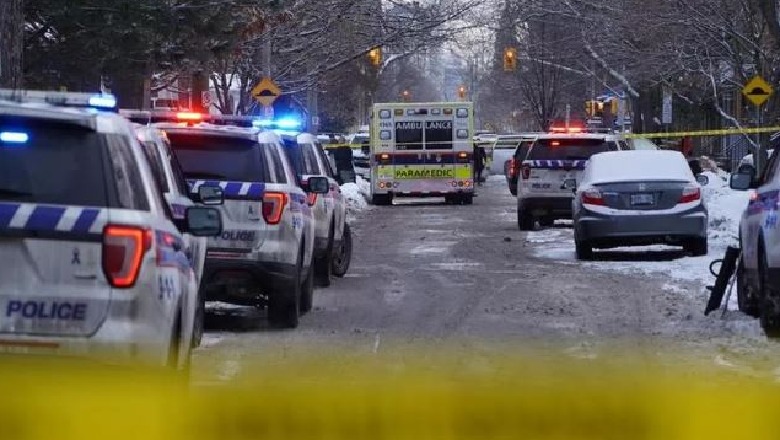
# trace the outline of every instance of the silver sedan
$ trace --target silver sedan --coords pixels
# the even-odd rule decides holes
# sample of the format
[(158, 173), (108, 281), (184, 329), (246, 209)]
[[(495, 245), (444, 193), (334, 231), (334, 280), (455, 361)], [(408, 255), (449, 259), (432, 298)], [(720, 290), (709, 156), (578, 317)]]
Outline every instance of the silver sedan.
[(675, 151), (658, 150), (606, 152), (592, 156), (579, 182), (567, 182), (568, 187), (576, 187), (573, 203), (573, 214), (576, 254), (578, 259), (592, 259), (594, 248), (607, 248), (661, 244), (681, 246), (688, 252), (698, 256), (707, 254), (707, 235), (708, 213), (701, 192), (701, 184), (706, 184), (706, 176), (695, 177), (683, 155)]

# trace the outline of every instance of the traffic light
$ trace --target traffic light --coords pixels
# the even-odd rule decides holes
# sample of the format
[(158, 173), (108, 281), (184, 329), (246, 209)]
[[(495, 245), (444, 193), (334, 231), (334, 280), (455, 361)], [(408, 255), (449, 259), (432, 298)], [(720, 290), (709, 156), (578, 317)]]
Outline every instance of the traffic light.
[(594, 110), (595, 112), (594, 105), (594, 101), (589, 100), (585, 102), (585, 111), (587, 116), (592, 117), (594, 116)]
[(467, 95), (467, 90), (465, 86), (463, 85), (462, 85), (458, 87), (457, 94), (460, 100), (461, 99), (465, 99)]
[(382, 63), (382, 51), (380, 47), (375, 47), (370, 50), (369, 50), (368, 54), (369, 62), (374, 66), (380, 66)]
[(616, 98), (611, 101), (611, 112), (613, 115), (617, 115), (618, 114), (619, 104), (619, 99)]
[(504, 51), (504, 71), (510, 72), (511, 71), (515, 71), (517, 66), (517, 50), (511, 47), (507, 47)]
[(404, 102), (409, 102), (411, 97), (411, 94), (409, 90), (403, 90), (402, 94), (402, 98)]

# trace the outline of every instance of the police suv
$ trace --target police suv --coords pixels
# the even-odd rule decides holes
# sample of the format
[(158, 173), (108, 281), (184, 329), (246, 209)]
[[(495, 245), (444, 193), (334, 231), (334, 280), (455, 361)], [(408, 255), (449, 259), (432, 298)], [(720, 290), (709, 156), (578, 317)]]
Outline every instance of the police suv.
[(194, 312), (195, 273), (185, 250), (183, 233), (199, 236), (215, 236), (221, 234), (221, 217), (215, 208), (189, 206), (180, 220), (175, 218), (159, 189), (131, 125), (115, 113), (56, 107), (41, 102), (53, 102), (65, 107), (112, 107), (113, 96), (3, 90), (0, 94), (0, 197), (0, 275), (0, 352), (65, 355), (84, 355), (112, 362), (129, 362), (185, 368), (189, 366)]
[[(187, 208), (194, 205), (195, 201), (211, 205), (218, 205), (223, 203), (221, 196), (222, 190), (217, 187), (203, 187), (202, 191), (213, 191), (209, 195), (210, 199), (201, 200), (198, 194), (191, 193), (178, 161), (171, 150), (166, 133), (149, 125), (134, 124), (135, 130), (154, 175), (175, 219), (179, 222), (183, 220)], [(195, 237), (188, 233), (184, 233), (184, 240), (185, 251), (192, 264), (195, 274), (196, 282), (200, 285), (204, 266), (207, 240), (205, 237)], [(196, 305), (194, 321), (193, 340), (193, 347), (199, 346), (204, 332), (205, 308), (205, 300), (195, 291), (193, 300)]]
[(314, 266), (315, 282), (324, 288), (331, 284), (331, 274), (341, 277), (345, 275), (350, 263), (351, 253), (351, 234), (346, 219), (346, 203), (327, 157), (322, 147), (314, 136), (306, 133), (300, 134), (281, 134), (287, 156), (294, 168), (297, 176), (303, 182), (308, 182), (311, 177), (318, 176), (327, 178), (329, 183), (329, 192), (320, 196), (311, 192), (307, 197), (307, 202), (312, 207), (315, 226), (314, 255)]
[(741, 165), (738, 173), (732, 174), (730, 185), (733, 189), (743, 190), (752, 189), (754, 192), (741, 218), (739, 233), (741, 256), (737, 266), (737, 293), (739, 309), (750, 316), (759, 317), (761, 325), (768, 337), (780, 338), (780, 220), (780, 156), (773, 154), (759, 177), (751, 164)]
[(571, 219), (572, 211), (573, 189), (567, 186), (567, 182), (577, 181), (590, 157), (596, 153), (626, 149), (625, 145), (618, 135), (601, 133), (586, 133), (580, 128), (571, 128), (560, 130), (553, 127), (553, 133), (539, 134), (528, 150), (519, 170), (520, 177), (517, 187), (517, 222), (520, 230), (532, 230), (537, 219), (542, 226), (550, 226), (558, 219)]
[(331, 190), (326, 177), (310, 177), (307, 182), (299, 182), (292, 164), (287, 159), (279, 136), (274, 131), (192, 123), (193, 116), (185, 115), (191, 123), (160, 123), (155, 125), (166, 133), (193, 192), (209, 186), (223, 188), (225, 203), (220, 207), (225, 225), (224, 234), (208, 241), (203, 278), (203, 294), (206, 300), (248, 305), (267, 304), (269, 320), (273, 326), (293, 328), (298, 326), (300, 315), (310, 310), (313, 296), (313, 279), (312, 262), (315, 234), (312, 210), (307, 200), (307, 193), (326, 194)]

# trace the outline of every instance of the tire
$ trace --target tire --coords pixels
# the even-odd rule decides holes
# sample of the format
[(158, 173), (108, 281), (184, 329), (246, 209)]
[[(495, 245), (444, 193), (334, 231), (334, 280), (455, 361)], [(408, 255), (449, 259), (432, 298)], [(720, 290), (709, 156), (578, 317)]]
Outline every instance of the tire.
[(554, 226), (554, 221), (556, 220), (552, 217), (543, 217), (539, 219), (540, 226), (545, 227), (550, 227)]
[(518, 228), (522, 231), (532, 231), (534, 228), (534, 224), (535, 220), (533, 216), (520, 208), (518, 208), (517, 214), (517, 218)]
[(472, 194), (463, 194), (461, 197), (461, 201), (463, 205), (472, 205), (473, 203), (474, 195)]
[(455, 205), (459, 204), (460, 201), (457, 195), (452, 194), (448, 194), (446, 195), (445, 196), (445, 203), (448, 205)]
[(308, 272), (307, 276), (303, 281), (301, 287), (301, 297), (299, 305), (299, 310), (301, 316), (306, 314), (311, 311), (313, 306), (314, 284), (314, 270), (312, 266)]
[(271, 292), (269, 296), (268, 309), (268, 317), (270, 325), (276, 328), (297, 328), (299, 324), (301, 292), (303, 272), (303, 259), (304, 251), (302, 247), (299, 252), (298, 260), (296, 264), (296, 273), (292, 281)]
[(196, 308), (193, 326), (193, 335), (191, 344), (192, 348), (197, 348), (200, 346), (205, 329), (205, 301), (199, 293), (198, 298), (198, 302)]
[(588, 261), (593, 259), (593, 249), (590, 243), (587, 241), (578, 240), (575, 236), (575, 253), (577, 260)]
[(746, 275), (743, 261), (740, 256), (736, 270), (736, 284), (738, 308), (739, 310), (749, 316), (756, 318), (760, 316), (759, 302), (756, 294), (755, 287), (749, 284)]
[(509, 189), (512, 196), (516, 196), (517, 194), (517, 184), (514, 184), (514, 185), (510, 183), (509, 185)]
[(185, 357), (182, 364), (180, 357), (181, 355), (182, 338), (181, 317), (181, 308), (180, 308), (175, 321), (167, 356), (166, 366), (175, 376), (177, 382), (184, 386), (189, 386), (191, 367), (191, 356), (192, 348), (188, 346), (184, 355)]
[(329, 287), (331, 284), (331, 268), (333, 263), (334, 245), (334, 221), (331, 221), (329, 229), (328, 244), (324, 255), (314, 260), (311, 268), (314, 272), (314, 282), (319, 287)]
[(694, 256), (703, 256), (707, 255), (708, 251), (708, 241), (706, 237), (698, 237), (689, 240), (684, 246), (684, 250), (690, 253)]
[(760, 323), (763, 330), (767, 337), (774, 339), (780, 338), (780, 311), (778, 307), (778, 295), (777, 288), (773, 286), (769, 276), (769, 269), (765, 254), (763, 239), (759, 246), (759, 280), (760, 285), (759, 289), (760, 313)]
[(391, 205), (392, 201), (392, 197), (390, 195), (386, 194), (374, 194), (371, 198), (371, 204), (378, 206), (386, 206)]
[(341, 245), (334, 256), (333, 260), (332, 271), (333, 275), (339, 278), (343, 278), (346, 274), (349, 268), (351, 262), (352, 248), (352, 243), (351, 230), (348, 224), (345, 223)]

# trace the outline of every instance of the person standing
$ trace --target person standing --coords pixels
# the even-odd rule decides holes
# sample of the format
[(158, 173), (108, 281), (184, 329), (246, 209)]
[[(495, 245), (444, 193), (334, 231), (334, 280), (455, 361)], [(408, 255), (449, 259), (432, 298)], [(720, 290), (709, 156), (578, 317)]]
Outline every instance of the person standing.
[(474, 164), (475, 180), (478, 185), (481, 186), (483, 181), (482, 174), (483, 173), (486, 159), (486, 154), (483, 146), (478, 144), (474, 144), (474, 149), (473, 156)]

